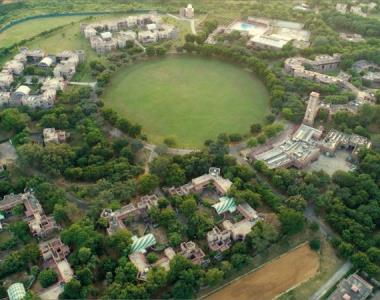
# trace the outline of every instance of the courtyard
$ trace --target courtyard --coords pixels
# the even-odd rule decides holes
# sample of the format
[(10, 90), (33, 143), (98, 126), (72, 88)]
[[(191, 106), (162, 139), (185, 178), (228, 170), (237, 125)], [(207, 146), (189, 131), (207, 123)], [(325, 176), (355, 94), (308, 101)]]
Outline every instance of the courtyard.
[(216, 60), (191, 57), (170, 57), (137, 64), (123, 69), (114, 76), (103, 97), (105, 106), (112, 108), (127, 119), (143, 126), (143, 132), (148, 135), (148, 141), (158, 144), (168, 137), (174, 137), (180, 147), (200, 147), (206, 139), (215, 138), (221, 132), (247, 134), (251, 124), (264, 121), (265, 117), (269, 112), (269, 95), (264, 85), (260, 80), (238, 66)]

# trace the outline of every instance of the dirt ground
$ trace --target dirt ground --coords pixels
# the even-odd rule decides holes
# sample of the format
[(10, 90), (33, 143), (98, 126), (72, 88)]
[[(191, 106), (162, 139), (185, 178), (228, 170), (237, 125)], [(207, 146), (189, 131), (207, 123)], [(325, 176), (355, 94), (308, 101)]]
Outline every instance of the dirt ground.
[(278, 295), (299, 284), (315, 276), (319, 269), (319, 255), (315, 252), (311, 250), (307, 243), (268, 264), (247, 276), (231, 284), (206, 298), (208, 300), (227, 300), (231, 299), (238, 300), (268, 300), (273, 299)]

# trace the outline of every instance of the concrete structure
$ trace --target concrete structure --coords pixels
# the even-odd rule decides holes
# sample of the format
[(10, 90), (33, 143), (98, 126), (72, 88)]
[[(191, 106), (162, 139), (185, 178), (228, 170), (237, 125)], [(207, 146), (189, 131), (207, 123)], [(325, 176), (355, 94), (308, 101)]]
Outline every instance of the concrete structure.
[[(44, 52), (38, 49), (30, 50), (27, 48), (21, 48), (20, 53), (14, 56), (13, 60), (6, 62), (0, 73), (0, 91), (1, 95), (0, 100), (0, 106), (8, 105), (13, 106), (23, 105), (32, 108), (51, 108), (55, 102), (57, 91), (63, 90), (67, 85), (66, 81), (71, 79), (75, 74), (77, 65), (85, 59), (84, 51), (80, 50), (76, 51), (64, 51), (55, 56), (52, 55), (46, 56)], [(38, 83), (42, 85), (37, 94), (30, 95), (31, 90), (30, 85), (33, 85), (32, 76), (26, 76), (25, 84), (18, 86), (15, 91), (12, 85), (15, 78), (22, 75), (24, 68), (29, 65), (37, 65), (41, 68), (53, 68), (54, 78), (49, 78), (38, 77)], [(1, 92), (10, 93), (10, 99), (8, 95)], [(33, 87), (34, 94), (36, 86)]]
[(362, 35), (355, 33), (340, 33), (339, 36), (341, 39), (347, 41), (355, 43), (362, 42), (366, 41), (365, 40), (362, 36)]
[(192, 5), (190, 4), (188, 4), (187, 7), (180, 8), (180, 9), (179, 13), (181, 17), (191, 19), (195, 18), (194, 17), (194, 9)]
[(46, 56), (48, 57), (45, 57), (40, 61), (39, 66), (44, 68), (48, 68), (52, 66), (54, 62), (55, 61), (51, 58), (53, 57)]
[(337, 149), (342, 148), (349, 149), (347, 150), (352, 150), (352, 155), (355, 157), (357, 154), (359, 149), (363, 147), (368, 149), (371, 148), (372, 144), (368, 138), (359, 135), (353, 134), (346, 134), (342, 132), (333, 129), (325, 137), (320, 145), (321, 151), (327, 153), (331, 154), (335, 153)]
[(192, 241), (187, 241), (189, 242), (184, 242), (180, 244), (181, 251), (179, 254), (185, 257), (190, 260), (194, 264), (199, 265), (203, 264), (206, 255), (205, 254), (202, 249), (198, 247), (196, 243)]
[(8, 71), (10, 73), (15, 75), (19, 75), (23, 72), (24, 68), (24, 64), (23, 63), (19, 61), (14, 59), (14, 60), (9, 61), (4, 64), (3, 69), (4, 70)]
[(169, 247), (164, 250), (164, 255), (157, 260), (153, 265), (149, 264), (144, 253), (139, 252), (135, 252), (131, 254), (128, 256), (130, 260), (134, 265), (138, 271), (137, 279), (139, 280), (146, 281), (149, 270), (153, 267), (160, 267), (164, 268), (167, 273), (170, 269), (170, 261), (174, 258), (176, 254), (174, 250), (170, 247)]
[(211, 251), (222, 252), (226, 251), (227, 250), (231, 247), (232, 243), (231, 236), (231, 231), (227, 229), (223, 229), (223, 230), (216, 226), (212, 229), (212, 230), (207, 233), (207, 237), (208, 247), (209, 247)]
[(64, 143), (66, 140), (66, 132), (61, 130), (57, 130), (54, 128), (44, 128), (43, 131), (43, 137), (45, 145), (52, 143), (58, 144), (59, 143)]
[(81, 30), (86, 38), (90, 40), (91, 47), (99, 54), (104, 54), (115, 50), (119, 48), (125, 48), (127, 45), (127, 41), (133, 41), (137, 40), (143, 43), (147, 43), (156, 42), (162, 40), (173, 39), (177, 37), (177, 32), (174, 26), (162, 23), (160, 17), (155, 14), (151, 14), (147, 15), (137, 15), (125, 17), (114, 21), (106, 21), (98, 23), (88, 24), (81, 24)]
[(348, 278), (344, 278), (338, 285), (337, 289), (335, 290), (333, 294), (328, 297), (328, 300), (363, 300), (367, 299), (372, 294), (373, 286), (363, 279), (363, 278), (356, 274), (351, 274)]
[(248, 17), (246, 21), (238, 21), (229, 25), (224, 31), (228, 33), (234, 31), (239, 31), (241, 34), (249, 37), (248, 47), (277, 50), (281, 49), (288, 43), (292, 41), (294, 46), (298, 48), (305, 48), (309, 46), (310, 32), (304, 29), (304, 24), (299, 23), (261, 18)]
[(8, 214), (15, 206), (23, 204), (25, 208), (26, 223), (27, 222), (31, 232), (34, 236), (41, 237), (45, 237), (51, 234), (55, 230), (59, 229), (53, 217), (48, 217), (44, 212), (37, 198), (31, 192), (27, 192), (22, 194), (12, 194), (6, 195), (0, 203), (0, 210)]
[(303, 168), (307, 166), (313, 161), (318, 159), (320, 152), (318, 145), (318, 141), (322, 134), (322, 131), (303, 124), (302, 124), (292, 136), (289, 136), (284, 140), (275, 145), (270, 149), (261, 153), (256, 153), (254, 152), (250, 154), (251, 159), (264, 161), (270, 169), (284, 167), (290, 167)]
[[(286, 72), (295, 77), (298, 77), (315, 81), (316, 82), (324, 84), (335, 84), (350, 91), (356, 95), (356, 101), (360, 104), (367, 102), (371, 102), (375, 101), (375, 97), (373, 93), (369, 91), (360, 90), (351, 83), (345, 78), (341, 76), (336, 77), (320, 73), (326, 71), (334, 70), (339, 67), (340, 61), (340, 54), (335, 54), (332, 56), (325, 55), (317, 56), (315, 60), (311, 60), (301, 57), (297, 57), (289, 58), (285, 60), (284, 68)], [(307, 66), (313, 70), (309, 70), (304, 66)]]
[(0, 72), (0, 91), (7, 91), (14, 80), (13, 75), (7, 71), (3, 70), (5, 71)]
[(220, 174), (220, 168), (209, 168), (209, 173), (193, 179), (191, 182), (179, 187), (173, 187), (163, 189), (171, 196), (182, 196), (187, 195), (193, 193), (199, 193), (203, 191), (206, 187), (212, 184), (213, 186), (220, 195), (224, 195), (228, 192), (232, 185), (232, 182), (228, 179), (224, 179)]
[(158, 202), (158, 196), (154, 194), (150, 194), (152, 195), (147, 195), (143, 196), (137, 201), (137, 205), (130, 203), (117, 210), (113, 212), (108, 209), (104, 209), (102, 213), (101, 212), (101, 217), (106, 218), (109, 223), (107, 230), (108, 234), (111, 235), (119, 229), (125, 229), (124, 219), (144, 216), (151, 207), (157, 206)]
[(310, 95), (308, 103), (303, 121), (303, 124), (310, 126), (313, 126), (315, 118), (317, 115), (319, 109), (320, 101), (320, 97), (319, 93), (313, 92)]
[(13, 283), (7, 290), (7, 292), (9, 300), (21, 300), (25, 298), (26, 292), (23, 284), (21, 283)]
[(59, 276), (59, 282), (68, 283), (73, 277), (73, 271), (70, 266), (66, 259), (66, 257), (70, 254), (70, 250), (68, 246), (62, 243), (61, 238), (53, 238), (53, 239), (40, 243), (39, 246), (40, 252), (46, 265), (54, 268)]

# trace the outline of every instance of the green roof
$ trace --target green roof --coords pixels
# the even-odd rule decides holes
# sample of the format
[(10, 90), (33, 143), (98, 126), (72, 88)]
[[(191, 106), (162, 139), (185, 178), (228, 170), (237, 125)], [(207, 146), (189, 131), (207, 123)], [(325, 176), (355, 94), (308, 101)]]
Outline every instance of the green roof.
[(219, 202), (211, 206), (213, 206), (213, 207), (219, 215), (224, 213), (228, 211), (232, 213), (233, 212), (236, 210), (236, 205), (235, 200), (234, 198), (226, 197), (221, 197), (220, 199), (219, 197)]
[(14, 283), (9, 287), (7, 291), (9, 299), (10, 300), (20, 300), (24, 298), (26, 294), (24, 286), (22, 283)]
[(145, 250), (146, 249), (156, 244), (156, 240), (153, 234), (152, 235), (151, 233), (139, 238), (135, 237), (133, 237), (133, 242), (131, 251), (133, 252), (131, 253), (140, 252), (144, 252)]

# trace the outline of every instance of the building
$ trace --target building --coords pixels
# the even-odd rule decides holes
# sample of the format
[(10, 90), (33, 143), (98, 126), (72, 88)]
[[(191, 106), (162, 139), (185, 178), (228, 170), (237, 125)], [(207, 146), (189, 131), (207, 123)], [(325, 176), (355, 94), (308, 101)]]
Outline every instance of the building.
[(47, 265), (54, 268), (57, 272), (59, 278), (59, 282), (66, 283), (70, 281), (73, 277), (73, 271), (71, 267), (66, 258), (70, 254), (70, 250), (67, 245), (63, 244), (60, 238), (54, 238), (45, 242), (41, 242), (39, 245), (39, 249), (45, 263)]
[(303, 124), (310, 126), (313, 126), (315, 118), (317, 115), (319, 109), (320, 101), (320, 97), (319, 93), (313, 92), (310, 95), (308, 103), (303, 121)]
[(270, 149), (260, 153), (252, 152), (250, 155), (251, 159), (256, 160), (261, 160), (271, 169), (283, 167), (285, 168), (290, 167), (303, 168), (309, 165), (314, 161), (318, 159), (320, 154), (320, 150), (318, 145), (318, 141), (322, 135), (322, 131), (306, 125), (302, 124), (293, 135), (287, 137), (278, 143), (273, 145)]
[(1, 92), (0, 90), (0, 106), (8, 106), (10, 104), (11, 94), (10, 92)]
[(337, 289), (333, 293), (333, 294), (329, 296), (328, 300), (363, 300), (367, 299), (372, 294), (373, 286), (366, 281), (357, 274), (352, 274), (347, 278), (343, 279), (338, 285)]
[[(235, 21), (226, 28), (223, 32), (229, 33), (233, 31), (239, 31), (242, 35), (247, 36), (249, 40), (247, 43), (248, 47), (263, 49), (280, 50), (291, 41), (296, 48), (307, 48), (310, 44), (310, 32), (304, 29), (304, 24), (286, 21), (261, 18), (249, 17), (243, 21)], [(215, 39), (213, 38), (209, 41), (213, 42)]]
[(22, 53), (25, 55), (27, 63), (33, 63), (35, 64), (40, 62), (46, 55), (44, 51), (40, 49), (29, 50), (28, 48), (21, 48), (20, 51)]
[(66, 132), (61, 130), (57, 130), (54, 128), (44, 128), (43, 131), (43, 137), (45, 145), (49, 144), (50, 143), (56, 143), (54, 144), (64, 143), (66, 140)]
[(26, 292), (23, 284), (21, 283), (13, 283), (7, 290), (7, 292), (9, 300), (21, 300), (25, 298)]
[(336, 6), (336, 11), (342, 14), (346, 14), (347, 12), (348, 5), (343, 3), (337, 3)]
[(231, 213), (235, 212), (236, 210), (236, 205), (235, 200), (234, 198), (226, 197), (221, 197), (220, 199), (219, 197), (219, 202), (211, 206), (215, 209), (215, 210), (218, 215), (220, 215), (228, 212)]
[(203, 191), (207, 187), (211, 184), (216, 190), (220, 195), (224, 195), (228, 192), (232, 185), (232, 182), (228, 179), (223, 178), (220, 174), (220, 169), (213, 167), (209, 169), (209, 173), (193, 179), (191, 182), (179, 187), (172, 187), (163, 189), (171, 196), (182, 196), (187, 195), (193, 193), (199, 193)]
[(3, 71), (1, 72), (0, 73), (0, 91), (7, 91), (10, 87), (12, 83), (14, 80), (13, 75), (7, 71)]
[(117, 231), (117, 230), (126, 228), (124, 221), (125, 219), (138, 217), (146, 215), (146, 213), (152, 206), (157, 206), (158, 202), (158, 196), (154, 194), (150, 194), (152, 195), (147, 195), (143, 196), (137, 201), (137, 205), (130, 203), (117, 210), (113, 212), (108, 209), (104, 209), (101, 214), (101, 217), (108, 219), (109, 225), (106, 232), (110, 235)]
[(192, 241), (187, 241), (189, 242), (184, 242), (180, 244), (181, 251), (179, 254), (185, 257), (190, 260), (193, 264), (200, 265), (204, 263), (205, 259), (205, 254), (202, 249), (198, 247), (196, 243)]
[[(325, 55), (318, 56), (313, 60), (306, 59), (302, 57), (297, 57), (289, 58), (285, 60), (284, 68), (287, 73), (293, 76), (315, 81), (316, 82), (324, 84), (335, 84), (350, 91), (356, 95), (356, 101), (361, 104), (367, 102), (371, 102), (375, 101), (375, 97), (373, 93), (369, 91), (360, 90), (351, 83), (350, 84), (349, 79), (341, 76), (337, 76), (337, 77), (324, 74), (319, 72), (334, 70), (339, 67), (340, 63), (340, 54), (334, 54), (333, 56)], [(308, 65), (308, 69), (304, 68)]]
[(208, 246), (211, 251), (222, 252), (226, 251), (227, 250), (231, 247), (232, 243), (231, 236), (231, 231), (227, 229), (221, 230), (219, 227), (215, 226), (212, 230), (207, 233), (207, 238)]
[(170, 262), (175, 256), (176, 255), (174, 250), (170, 247), (169, 247), (164, 250), (164, 256), (163, 256), (157, 260), (153, 265), (149, 264), (144, 253), (139, 252), (135, 252), (131, 254), (128, 256), (130, 260), (136, 268), (138, 270), (137, 279), (144, 281), (146, 281), (149, 270), (153, 267), (158, 266), (156, 267), (161, 267), (165, 269), (165, 271), (169, 271), (170, 269)]
[(133, 242), (131, 248), (131, 252), (134, 253), (145, 253), (147, 248), (148, 249), (156, 244), (156, 240), (153, 234), (149, 233), (149, 234), (143, 236), (139, 238), (135, 236), (132, 237)]
[(337, 130), (333, 129), (327, 134), (320, 145), (321, 151), (330, 155), (336, 152), (337, 149), (342, 148), (352, 151), (353, 156), (356, 156), (360, 148), (367, 148), (367, 149), (371, 148), (372, 144), (368, 138), (359, 135), (353, 134), (346, 134)]
[(54, 62), (53, 58), (49, 56), (45, 57), (40, 61), (39, 66), (43, 68), (48, 68), (52, 66)]
[(4, 66), (3, 65), (3, 70), (5, 70), (12, 74), (16, 75), (20, 75), (23, 71), (24, 69), (24, 65), (23, 63), (19, 61), (14, 59), (15, 60), (13, 60), (6, 62)]
[(194, 7), (193, 9), (192, 4), (188, 4), (187, 7), (184, 7), (180, 8), (180, 9), (179, 13), (181, 17), (191, 19), (195, 18), (194, 17)]
[(142, 43), (150, 43), (162, 40), (173, 39), (177, 37), (177, 31), (175, 27), (171, 25), (162, 23), (160, 17), (154, 14), (150, 14), (148, 15), (138, 15), (130, 16), (113, 21), (105, 21), (100, 23), (86, 24), (81, 24), (81, 30), (87, 39), (89, 39), (91, 47), (99, 54), (104, 54), (115, 50), (119, 48), (125, 48), (128, 41), (133, 41), (137, 40)]

